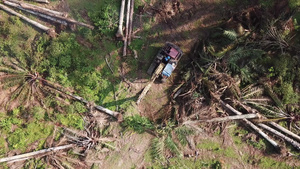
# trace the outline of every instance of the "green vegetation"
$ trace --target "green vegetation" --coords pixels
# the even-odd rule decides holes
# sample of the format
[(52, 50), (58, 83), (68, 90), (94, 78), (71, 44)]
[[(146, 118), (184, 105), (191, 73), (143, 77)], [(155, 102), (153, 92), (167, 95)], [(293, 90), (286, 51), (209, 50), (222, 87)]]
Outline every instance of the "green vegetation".
[(252, 146), (260, 150), (266, 150), (270, 148), (272, 146), (263, 139), (261, 138), (256, 139), (256, 137), (252, 136), (253, 137), (248, 137), (246, 136), (250, 133), (249, 132), (241, 127), (234, 127), (230, 129), (231, 138), (232, 137), (234, 142), (237, 146), (241, 147), (245, 144), (251, 145)]
[[(37, 147), (33, 149), (38, 149), (42, 148), (45, 141), (48, 136), (52, 134), (53, 126), (54, 125), (46, 122), (42, 123), (41, 123), (40, 119), (32, 119), (28, 120), (22, 119), (21, 115), (22, 116), (28, 113), (26, 111), (19, 108), (20, 109), (14, 109), (11, 113), (11, 115), (2, 115), (0, 118), (1, 121), (0, 126), (2, 138), (6, 138), (7, 136), (7, 144), (10, 150), (15, 149), (17, 149), (23, 151), (23, 152), (29, 148), (33, 143), (37, 144)], [(0, 140), (0, 146), (3, 147), (1, 154), (2, 154), (6, 153), (7, 149), (5, 147), (5, 140), (3, 139), (4, 140)]]
[(292, 168), (294, 167), (287, 164), (284, 162), (277, 161), (268, 157), (256, 156), (245, 155), (243, 158), (244, 161), (251, 164), (255, 164), (257, 166), (261, 168), (281, 168), (285, 169)]
[(173, 169), (187, 168), (191, 169), (208, 168), (218, 169), (222, 169), (222, 163), (218, 160), (202, 160), (198, 159), (196, 160), (192, 158), (183, 158), (185, 159), (177, 158), (171, 158), (170, 160), (169, 158), (169, 163), (167, 167), (158, 164), (154, 165), (151, 165), (151, 168), (156, 169), (164, 168)]
[(238, 157), (238, 153), (237, 155), (236, 152), (232, 149), (234, 148), (229, 147), (223, 148), (222, 147), (218, 142), (213, 142), (210, 140), (201, 140), (201, 143), (197, 145), (197, 148), (201, 149), (205, 149), (213, 152), (216, 154), (220, 155), (220, 157), (221, 157), (237, 158)]
[(132, 116), (129, 116), (125, 117), (124, 122), (123, 120), (122, 126), (128, 130), (130, 130), (130, 129), (140, 134), (148, 130), (153, 130), (154, 128), (154, 126), (150, 120), (145, 117), (139, 116), (140, 115), (136, 115)]
[[(0, 157), (5, 156), (8, 151), (13, 149), (23, 151), (21, 152), (36, 150), (44, 148), (44, 144), (47, 137), (52, 135), (54, 124), (66, 127), (83, 130), (85, 125), (82, 116), (87, 110), (84, 104), (67, 99), (62, 93), (56, 90), (49, 90), (49, 88), (44, 86), (45, 80), (68, 93), (75, 93), (97, 104), (104, 105), (113, 110), (118, 106), (126, 110), (129, 105), (130, 101), (125, 99), (127, 95), (127, 90), (118, 96), (119, 101), (114, 100), (114, 92), (120, 89), (124, 88), (119, 79), (114, 77), (120, 76), (117, 71), (119, 63), (117, 53), (118, 46), (114, 42), (112, 35), (116, 26), (119, 6), (112, 3), (112, 1), (88, 3), (81, 1), (73, 1), (69, 3), (72, 6), (78, 3), (82, 4), (73, 8), (72, 15), (79, 20), (83, 21), (82, 16), (78, 13), (79, 7), (90, 9), (88, 14), (96, 26), (96, 30), (92, 31), (86, 28), (78, 27), (78, 31), (71, 33), (62, 31), (56, 38), (50, 39), (48, 35), (39, 33), (31, 26), (25, 23), (17, 17), (8, 15), (8, 14), (0, 10), (0, 37), (1, 72), (13, 74), (13, 76), (1, 77), (1, 86), (2, 90), (6, 90), (14, 86), (19, 87), (18, 91), (11, 93), (9, 101), (1, 104), (11, 110), (6, 113), (1, 113), (0, 118)], [(28, 74), (33, 75), (38, 73), (40, 79), (32, 82), (40, 90), (32, 91), (26, 80)], [(111, 74), (106, 64), (104, 58), (107, 54), (111, 54), (110, 59), (112, 68), (117, 73)], [(60, 135), (56, 133), (55, 140), (59, 139)], [(32, 162), (37, 166), (43, 167), (36, 162)], [(32, 164), (28, 162), (29, 169)], [(99, 41), (103, 44), (99, 46)], [(16, 107), (15, 103), (19, 103)]]
[[(147, 78), (143, 75), (158, 49), (168, 40), (187, 41), (193, 38), (188, 30), (174, 35), (178, 40), (165, 33), (165, 25), (159, 25), (161, 22), (177, 29), (175, 20), (182, 21), (182, 17), (166, 18), (167, 11), (155, 8), (161, 1), (135, 1), (135, 12), (150, 6), (153, 14), (138, 15), (141, 23), (136, 23), (143, 30), (137, 34), (142, 38), (133, 40), (129, 47), (128, 57), (118, 57), (123, 43), (114, 39), (114, 34), (117, 28), (120, 5), (119, 0), (91, 0), (87, 1), (77, 0), (69, 1), (71, 17), (80, 21), (89, 22), (95, 26), (94, 31), (80, 26), (74, 31), (62, 30), (57, 37), (51, 38), (44, 34), (40, 33), (17, 17), (9, 15), (0, 10), (0, 86), (6, 99), (1, 98), (1, 106), (5, 112), (0, 113), (0, 157), (7, 156), (10, 150), (19, 150), (23, 152), (37, 150), (48, 147), (46, 143), (47, 138), (53, 137), (56, 142), (62, 137), (62, 128), (66, 127), (75, 130), (84, 130), (86, 126), (83, 116), (87, 115), (90, 110), (82, 103), (71, 100), (64, 93), (70, 93), (82, 96), (86, 100), (91, 101), (88, 105), (95, 103), (115, 111), (130, 112), (134, 114), (135, 107), (131, 105), (136, 98), (129, 87), (120, 79), (120, 71), (130, 81), (137, 78)], [(248, 111), (247, 107), (258, 111), (268, 117), (297, 116), (299, 112), (300, 61), (298, 56), (300, 15), (298, 9), (300, 5), (298, 0), (288, 1), (291, 12), (277, 19), (263, 13), (273, 8), (276, 2), (271, 0), (259, 0), (257, 6), (241, 14), (234, 14), (233, 22), (229, 21), (214, 27), (205, 27), (207, 35), (195, 49), (192, 64), (192, 69), (185, 81), (192, 76), (199, 81), (185, 96), (191, 92), (192, 102), (186, 103), (185, 115), (194, 113), (194, 107), (189, 107), (192, 103), (204, 101), (211, 107), (210, 112), (219, 111), (219, 107), (214, 107), (214, 101), (216, 97), (211, 94), (218, 91), (217, 97), (245, 105), (238, 110)], [(153, 168), (218, 168), (227, 167), (221, 158), (232, 159), (240, 158), (234, 148), (224, 146), (217, 142), (204, 139), (195, 148), (212, 153), (216, 158), (203, 159), (184, 157), (183, 151), (189, 146), (187, 137), (195, 134), (194, 130), (185, 126), (180, 126), (179, 122), (174, 119), (164, 119), (159, 125), (145, 117), (137, 115), (130, 116), (125, 112), (125, 117), (121, 125), (126, 131), (131, 130), (139, 134), (148, 132), (155, 136), (147, 152), (148, 164)], [(235, 126), (230, 132), (236, 147), (241, 147), (245, 143), (265, 152), (269, 146), (264, 140), (251, 136), (250, 132)], [(245, 155), (243, 158), (246, 163), (251, 164), (255, 167), (268, 168), (290, 168), (286, 163), (276, 161), (271, 158)], [(25, 162), (24, 168), (49, 168), (42, 159), (32, 159)], [(250, 1), (219, 0), (214, 3), (221, 5), (234, 6), (251, 5)], [(190, 31), (198, 31), (198, 27), (206, 26), (206, 21), (198, 18), (193, 18), (196, 29)], [(102, 136), (110, 136), (111, 127), (101, 129), (94, 129)], [(248, 100), (264, 98), (269, 97), (271, 101), (263, 103)], [(104, 143), (101, 148), (108, 148), (112, 152), (115, 148), (109, 143)], [(149, 104), (157, 104), (152, 102), (155, 96), (150, 96), (144, 100)], [(180, 16), (195, 14), (180, 9)], [(298, 121), (283, 121), (285, 127)], [(69, 162), (64, 162), (62, 167), (71, 168)], [(222, 129), (215, 132), (215, 137), (220, 137)], [(78, 158), (78, 155), (72, 155), (69, 151), (68, 156)], [(163, 21), (159, 20), (155, 15), (161, 15)], [(127, 152), (132, 147), (123, 147)], [(132, 58), (136, 51), (138, 58)], [(277, 112), (287, 112), (281, 116)], [(291, 17), (291, 23), (286, 20)], [(161, 110), (160, 115), (166, 112)], [(186, 96), (182, 101), (188, 100)], [(54, 129), (59, 131), (54, 134)]]

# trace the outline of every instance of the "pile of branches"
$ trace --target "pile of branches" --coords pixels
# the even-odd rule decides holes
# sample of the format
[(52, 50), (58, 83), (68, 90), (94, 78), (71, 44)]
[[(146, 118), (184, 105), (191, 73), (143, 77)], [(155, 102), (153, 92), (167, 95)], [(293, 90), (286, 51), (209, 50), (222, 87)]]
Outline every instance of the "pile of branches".
[(100, 144), (104, 144), (107, 142), (112, 142), (116, 140), (114, 138), (108, 137), (101, 135), (99, 131), (101, 126), (97, 121), (96, 114), (91, 112), (87, 112), (85, 118), (85, 129), (81, 131), (68, 128), (58, 125), (58, 127), (62, 127), (61, 134), (62, 136), (59, 141), (54, 141), (57, 134), (57, 125), (55, 128), (53, 134), (48, 138), (46, 143), (49, 148), (23, 154), (2, 158), (0, 159), (0, 163), (6, 162), (9, 166), (17, 162), (21, 163), (21, 167), (29, 163), (30, 163), (30, 159), (34, 158), (35, 160), (39, 159), (43, 160), (48, 166), (52, 166), (58, 168), (65, 168), (64, 166), (68, 165), (75, 166), (81, 168), (87, 168), (87, 164), (83, 160), (75, 158), (70, 157), (66, 151), (67, 150), (73, 149), (73, 152), (81, 157), (85, 157), (87, 155), (88, 151)]
[(56, 33), (54, 29), (44, 25), (25, 16), (19, 13), (8, 7), (6, 6), (9, 6), (25, 12), (42, 18), (63, 25), (67, 26), (68, 24), (72, 29), (76, 25), (84, 26), (91, 29), (94, 29), (94, 26), (80, 22), (77, 21), (73, 19), (67, 17), (68, 14), (66, 13), (53, 10), (24, 2), (15, 0), (3, 0), (3, 4), (0, 4), (0, 8), (5, 11), (11, 14), (19, 17), (25, 21), (36, 27), (41, 30), (46, 32), (52, 37), (56, 35)]
[[(252, 129), (272, 145), (278, 150), (282, 148), (280, 144), (266, 133), (267, 132), (276, 138), (282, 139), (289, 143), (300, 151), (300, 142), (298, 122), (300, 121), (299, 115), (291, 113), (283, 107), (279, 98), (272, 90), (271, 83), (269, 79), (265, 77), (257, 75), (257, 82), (252, 82), (248, 81), (248, 85), (241, 84), (242, 80), (246, 81), (245, 74), (250, 74), (253, 72), (238, 72), (242, 75), (232, 73), (233, 67), (238, 67), (239, 65), (248, 66), (246, 70), (254, 70), (252, 69), (263, 70), (257, 65), (250, 62), (254, 60), (253, 58), (262, 56), (263, 49), (258, 49), (254, 47), (256, 43), (254, 38), (249, 35), (256, 34), (255, 29), (259, 26), (251, 27), (249, 24), (248, 28), (252, 28), (252, 33), (250, 30), (244, 31), (242, 35), (235, 34), (233, 30), (227, 31), (225, 27), (220, 27), (221, 32), (218, 36), (228, 38), (225, 40), (231, 40), (231, 43), (226, 43), (224, 47), (217, 52), (211, 45), (212, 39), (208, 38), (198, 43), (195, 50), (191, 65), (185, 67), (191, 67), (191, 69), (187, 70), (183, 76), (186, 77), (179, 87), (173, 92), (173, 97), (180, 106), (177, 121), (186, 125), (198, 125), (204, 122), (210, 123), (215, 122), (220, 122), (232, 120), (240, 120), (244, 124)], [(248, 43), (252, 46), (252, 53), (248, 55), (242, 52), (247, 50), (239, 50), (239, 46), (244, 45)], [(243, 54), (237, 61), (230, 55), (231, 51), (239, 52)], [(290, 125), (284, 127), (278, 124), (283, 121)], [(267, 46), (262, 46), (269, 50), (271, 49)], [(218, 40), (222, 43), (222, 38)], [(280, 48), (279, 52), (282, 52), (282, 48)], [(229, 21), (222, 26), (227, 25)], [(250, 43), (248, 39), (253, 40)]]
[[(188, 84), (183, 92), (177, 96), (181, 103), (180, 108), (181, 111), (178, 120), (179, 121), (186, 125), (197, 124), (203, 123), (222, 122), (232, 120), (240, 120), (255, 131), (270, 143), (277, 149), (280, 149), (280, 145), (263, 131), (264, 130), (279, 138), (281, 138), (293, 145), (296, 149), (300, 150), (300, 138), (297, 133), (292, 132), (291, 130), (297, 131), (297, 123), (299, 120), (299, 116), (286, 113), (280, 108), (275, 106), (271, 97), (263, 96), (263, 92), (267, 86), (260, 85), (260, 84), (248, 86), (240, 91), (238, 86), (239, 84), (230, 76), (226, 73), (222, 73), (217, 70), (218, 65), (216, 62), (206, 74), (206, 77), (199, 78), (195, 78)], [(277, 123), (279, 121), (287, 121), (292, 124), (290, 129), (285, 128)]]

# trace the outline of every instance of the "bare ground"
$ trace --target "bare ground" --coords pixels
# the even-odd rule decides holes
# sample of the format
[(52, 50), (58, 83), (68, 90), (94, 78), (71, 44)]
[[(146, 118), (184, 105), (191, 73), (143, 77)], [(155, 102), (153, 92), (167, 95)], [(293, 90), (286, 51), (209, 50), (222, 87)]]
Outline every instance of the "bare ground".
[[(145, 7), (144, 12), (154, 16), (155, 23), (151, 29), (162, 30), (162, 33), (158, 35), (149, 35), (149, 40), (161, 42), (170, 41), (181, 47), (185, 54), (182, 63), (188, 61), (188, 56), (197, 40), (206, 34), (205, 29), (218, 23), (223, 18), (226, 9), (217, 3), (221, 1), (207, 0), (202, 1), (188, 0), (181, 1), (161, 0), (151, 0), (151, 5)], [(153, 136), (148, 134), (141, 134), (127, 133), (123, 136), (118, 137), (120, 131), (117, 128), (114, 134), (118, 140), (115, 144), (116, 150), (104, 149), (102, 147), (90, 153), (84, 161), (89, 164), (95, 164), (103, 168), (133, 168), (131, 167), (142, 168), (148, 165), (144, 160), (145, 153), (148, 149)], [(223, 148), (230, 147), (240, 156), (236, 158), (226, 157), (215, 153), (211, 150), (197, 149), (198, 154), (195, 158), (195, 151), (190, 148), (186, 148), (185, 155), (196, 160), (206, 159), (207, 157), (219, 159), (226, 164), (229, 164), (230, 168), (258, 168), (257, 164), (245, 163), (242, 158), (246, 154), (253, 156), (265, 156), (262, 152), (250, 146), (245, 144), (241, 147), (237, 147), (226, 129), (221, 136), (214, 136), (213, 133), (209, 134), (205, 132), (199, 134), (193, 138), (196, 145), (200, 143), (204, 140), (220, 143)], [(164, 113), (164, 107), (170, 103), (169, 97), (170, 93), (169, 89), (174, 85), (174, 76), (165, 84), (155, 83), (144, 99), (141, 104), (137, 107), (141, 115), (147, 116), (152, 119), (156, 119)], [(132, 81), (132, 96), (137, 95), (147, 83), (149, 77), (144, 73), (140, 72), (137, 79)], [(299, 161), (293, 160), (286, 156), (274, 157), (275, 161), (280, 158), (296, 166), (300, 166)], [(70, 10), (65, 0), (57, 5), (58, 10), (67, 12)], [(1, 92), (0, 100), (6, 99), (6, 93)], [(83, 45), (89, 46), (91, 44), (85, 44), (83, 40), (79, 38)]]
[[(205, 33), (205, 28), (207, 28), (217, 24), (223, 17), (222, 12), (219, 10), (217, 5), (213, 5), (215, 1), (195, 1), (191, 0), (181, 1), (156, 1), (152, 0), (149, 6), (145, 6), (145, 10), (144, 13), (152, 15), (155, 21), (152, 27), (153, 30), (161, 30), (162, 33), (149, 35), (146, 39), (163, 43), (167, 41), (173, 42), (183, 50), (184, 54), (179, 67), (187, 63), (189, 60), (188, 56), (197, 41)], [(138, 107), (141, 114), (155, 120), (160, 117), (164, 107), (169, 104), (170, 90), (177, 84), (174, 81), (175, 75), (165, 84), (155, 83)], [(143, 74), (138, 74), (140, 75), (139, 79), (133, 82), (136, 89), (139, 93), (147, 83), (141, 83), (141, 81), (145, 82), (148, 77)], [(181, 70), (176, 69), (174, 75)]]

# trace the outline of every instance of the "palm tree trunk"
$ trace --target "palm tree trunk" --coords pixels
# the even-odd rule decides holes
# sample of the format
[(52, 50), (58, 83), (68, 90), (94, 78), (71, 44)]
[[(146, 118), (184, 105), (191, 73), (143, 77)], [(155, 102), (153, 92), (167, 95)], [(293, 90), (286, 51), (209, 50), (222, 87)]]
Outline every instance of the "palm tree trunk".
[[(277, 149), (280, 149), (278, 144), (266, 134), (260, 129), (255, 125), (253, 123), (246, 119), (243, 119), (244, 122), (248, 125), (254, 130), (258, 133), (264, 138)], [(221, 100), (220, 99), (220, 103), (225, 107), (234, 113), (238, 115), (242, 115), (242, 113), (236, 110), (228, 104), (225, 103)]]
[(91, 29), (94, 29), (94, 26), (80, 22), (77, 21), (73, 19), (68, 18), (54, 14), (51, 12), (43, 10), (40, 9), (32, 6), (27, 6), (29, 5), (23, 4), (21, 3), (22, 8), (26, 8), (28, 10), (34, 11), (40, 13), (42, 13), (49, 16), (50, 17), (57, 18), (59, 20), (65, 21), (69, 23), (80, 25)]
[(38, 28), (46, 32), (51, 36), (54, 36), (55, 34), (55, 33), (54, 29), (52, 29), (37, 22), (30, 19), (29, 18), (22, 15), (9, 8), (4, 5), (0, 4), (0, 8), (6, 11), (7, 12), (8, 12), (19, 17), (25, 21)]
[(47, 3), (48, 5), (49, 1), (47, 0), (33, 0), (33, 1), (41, 3)]
[[(43, 84), (53, 89), (63, 93), (63, 94), (67, 95), (72, 98), (79, 101), (84, 103), (87, 104), (90, 102), (86, 100), (79, 96), (78, 96), (71, 94), (68, 93), (59, 88), (52, 84), (51, 84), (45, 80), (42, 82), (44, 82)], [(113, 111), (98, 105), (95, 105), (94, 108), (109, 115), (114, 117), (119, 120), (122, 120), (122, 117), (120, 113)]]
[(8, 1), (4, 1), (4, 4), (14, 7), (29, 13), (43, 18), (59, 23), (65, 25), (67, 25), (67, 22), (62, 20), (59, 20), (50, 16), (40, 13), (36, 12), (32, 10), (24, 9), (21, 5), (13, 3)]
[[(94, 108), (109, 115), (114, 117), (118, 119), (119, 117), (120, 119), (120, 113), (113, 111), (98, 105), (95, 105)], [(73, 98), (86, 104), (90, 103), (88, 101), (83, 99), (82, 97), (70, 94), (66, 94)]]
[(124, 15), (125, 4), (125, 0), (122, 0), (121, 5), (120, 12), (119, 23), (118, 30), (116, 34), (116, 37), (121, 38), (123, 38), (124, 34), (123, 36), (123, 29)]
[(203, 120), (191, 121), (187, 121), (182, 124), (197, 124), (203, 122), (223, 122), (233, 120), (249, 119), (256, 118), (257, 118), (261, 117), (257, 114), (244, 114), (242, 115), (238, 115), (223, 117), (214, 118), (207, 120)]
[(23, 154), (10, 157), (1, 158), (0, 161), (0, 163), (4, 162), (13, 161), (21, 159), (24, 159), (25, 160), (29, 158), (33, 158), (35, 156), (43, 154), (49, 152), (55, 152), (57, 151), (71, 148), (75, 146), (75, 144), (69, 144), (67, 145), (55, 147), (52, 147), (50, 148), (37, 151)]
[(123, 56), (126, 56), (127, 54), (128, 37), (129, 29), (129, 22), (130, 10), (131, 0), (129, 0), (127, 1), (127, 5), (126, 20), (126, 25), (125, 34), (124, 45), (123, 52)]
[(56, 11), (42, 7), (27, 3), (16, 0), (5, 0), (7, 1), (18, 4), (19, 5), (23, 8), (26, 9), (32, 9), (30, 10), (37, 9), (35, 10), (34, 11), (42, 13), (46, 12), (51, 13), (58, 16), (67, 17), (68, 14), (63, 12)]
[(269, 122), (269, 124), (270, 124), (278, 129), (284, 133), (289, 135), (296, 139), (298, 140), (296, 141), (300, 141), (300, 137), (296, 134), (290, 131), (285, 128), (274, 122)]
[(128, 41), (128, 45), (132, 44), (131, 43), (132, 36), (133, 24), (133, 20), (134, 6), (134, 0), (131, 0), (130, 13), (129, 22), (129, 26)]
[(257, 125), (268, 131), (272, 133), (277, 136), (282, 138), (293, 145), (293, 146), (299, 150), (300, 150), (300, 144), (296, 141), (290, 138), (279, 132), (268, 126), (264, 124), (260, 124), (262, 123), (259, 124)]

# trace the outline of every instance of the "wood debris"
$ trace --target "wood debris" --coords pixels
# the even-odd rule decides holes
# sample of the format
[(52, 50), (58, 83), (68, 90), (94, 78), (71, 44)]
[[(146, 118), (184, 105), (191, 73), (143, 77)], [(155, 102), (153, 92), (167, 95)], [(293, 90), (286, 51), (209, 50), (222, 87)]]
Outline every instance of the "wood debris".
[(10, 157), (1, 158), (0, 161), (0, 163), (12, 161), (19, 160), (26, 160), (30, 158), (32, 158), (38, 155), (45, 154), (49, 152), (55, 152), (60, 150), (69, 149), (75, 146), (75, 144), (69, 144), (67, 145), (55, 147), (53, 147), (37, 151), (23, 154)]
[[(52, 37), (56, 36), (56, 34), (53, 28), (50, 28), (36, 21), (34, 21), (23, 15), (11, 9), (4, 5), (12, 6), (10, 7), (12, 7), (26, 12), (33, 15), (58, 23), (64, 25), (70, 25), (71, 27), (74, 25), (78, 25), (86, 27), (94, 30), (94, 26), (85, 23), (79, 22), (73, 19), (69, 18), (67, 18), (67, 14), (66, 13), (53, 10), (23, 2), (15, 0), (4, 0), (3, 2), (5, 5), (1, 4), (0, 3), (0, 8), (7, 12), (11, 14), (19, 17), (25, 21), (38, 28), (46, 32)], [(43, 0), (39, 0), (37, 1), (42, 2), (46, 3), (47, 2)]]
[(34, 2), (43, 3), (47, 3), (48, 5), (49, 1), (47, 0), (33, 0)]
[(38, 28), (48, 33), (50, 37), (51, 36), (55, 36), (56, 34), (54, 29), (48, 27), (41, 24), (37, 22), (32, 20), (25, 16), (20, 14), (13, 10), (9, 8), (4, 5), (0, 4), (0, 8), (7, 12), (11, 14), (19, 17), (25, 21)]
[(128, 0), (127, 3), (126, 15), (125, 30), (125, 34), (124, 36), (123, 29), (125, 5), (125, 0), (122, 0), (121, 4), (119, 22), (118, 31), (117, 29), (116, 37), (121, 39), (124, 43), (123, 50), (123, 54), (121, 55), (126, 56), (127, 54), (127, 46), (130, 45), (132, 39), (134, 34), (132, 30), (133, 30), (133, 22), (134, 4), (134, 0)]

